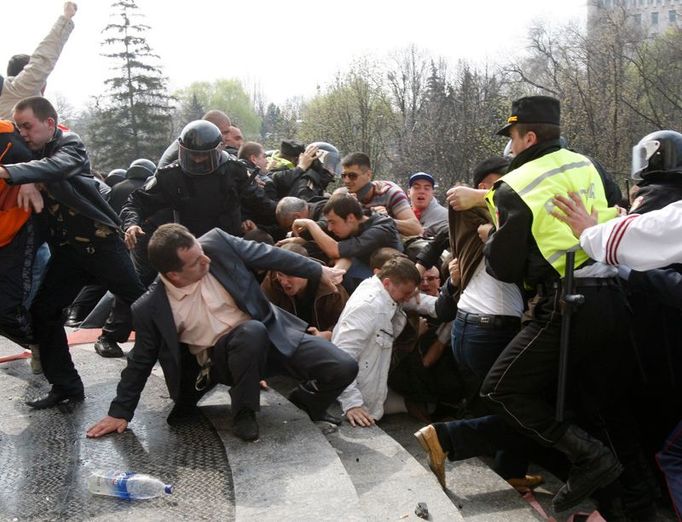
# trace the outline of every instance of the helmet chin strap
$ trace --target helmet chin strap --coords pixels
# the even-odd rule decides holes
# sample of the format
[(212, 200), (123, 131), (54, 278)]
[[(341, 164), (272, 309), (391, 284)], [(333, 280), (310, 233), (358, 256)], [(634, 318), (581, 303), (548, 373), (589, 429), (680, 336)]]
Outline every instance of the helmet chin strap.
[(367, 195), (369, 194), (373, 187), (372, 182), (370, 181), (364, 186), (359, 190), (357, 191), (356, 196), (358, 200), (362, 203), (363, 203)]

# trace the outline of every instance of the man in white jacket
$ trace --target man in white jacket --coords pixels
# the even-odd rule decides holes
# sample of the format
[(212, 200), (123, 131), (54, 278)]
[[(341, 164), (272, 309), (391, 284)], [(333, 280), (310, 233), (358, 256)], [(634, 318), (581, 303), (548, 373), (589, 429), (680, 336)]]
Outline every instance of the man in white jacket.
[(391, 361), (393, 343), (406, 325), (406, 317), (400, 305), (410, 299), (416, 292), (421, 279), (415, 265), (407, 258), (397, 257), (387, 261), (376, 275), (363, 281), (354, 292), (347, 303), (332, 334), (332, 343), (358, 360), (359, 370), (357, 377), (341, 394), (339, 398), (344, 414), (353, 426), (371, 426), (384, 415), (384, 404), (388, 395), (388, 373)]
[(64, 46), (74, 27), (72, 19), (78, 9), (76, 3), (68, 1), (64, 5), (64, 14), (60, 16), (45, 39), (40, 43), (32, 55), (16, 55), (11, 58), (8, 65), (8, 77), (1, 81), (0, 98), (0, 119), (10, 119), (14, 105), (23, 99), (29, 97), (42, 95), (46, 84), (47, 78), (54, 68)]

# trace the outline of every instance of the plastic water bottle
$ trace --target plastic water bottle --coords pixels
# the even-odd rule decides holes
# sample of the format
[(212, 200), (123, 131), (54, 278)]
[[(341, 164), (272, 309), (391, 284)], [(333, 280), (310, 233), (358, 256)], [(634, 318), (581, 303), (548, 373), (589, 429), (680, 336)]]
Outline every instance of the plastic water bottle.
[(132, 472), (113, 470), (94, 471), (88, 478), (87, 483), (88, 490), (93, 494), (100, 495), (112, 496), (128, 500), (145, 499), (150, 499), (165, 494), (172, 494), (172, 486), (164, 483), (158, 479), (149, 475)]

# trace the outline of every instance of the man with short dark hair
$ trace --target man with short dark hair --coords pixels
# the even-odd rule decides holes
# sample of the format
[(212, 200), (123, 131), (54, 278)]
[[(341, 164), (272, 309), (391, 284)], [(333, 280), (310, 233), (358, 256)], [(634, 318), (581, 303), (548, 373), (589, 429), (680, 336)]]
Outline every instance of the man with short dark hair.
[[(31, 312), (36, 339), (39, 345), (44, 374), (53, 387), (46, 397), (27, 403), (37, 409), (52, 407), (65, 402), (81, 402), (84, 398), (83, 384), (72, 362), (63, 325), (62, 312), (73, 300), (84, 285), (92, 282), (101, 284), (129, 305), (144, 292), (120, 236), (120, 221), (109, 205), (102, 199), (97, 183), (90, 172), (90, 163), (84, 146), (77, 134), (57, 128), (57, 113), (49, 101), (41, 97), (23, 99), (15, 106), (14, 119), (21, 135), (38, 159), (22, 163), (0, 167), (0, 178), (6, 179), (9, 184), (44, 183), (49, 229), (49, 239), (52, 255), (44, 280), (32, 305)], [(117, 332), (108, 323), (103, 330), (103, 336), (115, 336)]]
[(266, 376), (266, 369), (275, 373), (291, 373), (307, 382), (293, 391), (289, 398), (314, 420), (331, 420), (326, 409), (357, 374), (357, 363), (323, 338), (307, 335), (305, 322), (268, 302), (260, 289), (252, 270), (278, 270), (316, 281), (335, 281), (342, 273), (296, 254), (262, 244), (244, 240), (215, 228), (197, 240), (183, 225), (168, 224), (160, 226), (150, 241), (149, 260), (160, 273), (160, 277), (134, 306), (136, 342), (129, 356), (108, 415), (88, 430), (88, 437), (99, 437), (115, 431), (121, 433), (132, 418), (142, 390), (156, 360), (160, 361), (171, 397), (177, 403), (167, 421), (172, 424), (196, 413), (196, 405), (201, 396), (217, 383), (230, 384), (235, 435), (244, 440), (258, 439), (258, 427), (254, 413), (259, 410), (259, 380)]
[(365, 216), (357, 199), (348, 194), (334, 194), (324, 206), (323, 211), (326, 222), (319, 224), (309, 218), (299, 218), (293, 222), (292, 229), (296, 235), (307, 233), (327, 257), (335, 262), (335, 266), (349, 270), (346, 285), (350, 285), (350, 292), (363, 279), (370, 276), (369, 263), (371, 254), (377, 249), (383, 247), (392, 247), (402, 251), (402, 244), (392, 218), (376, 214)]
[(423, 234), (423, 228), (412, 209), (406, 194), (398, 185), (389, 181), (372, 181), (373, 175), (368, 154), (360, 152), (355, 152), (344, 157), (341, 162), (343, 170), (341, 177), (347, 191), (354, 194), (363, 207), (389, 216), (393, 219), (400, 234), (406, 236), (417, 236)]
[(273, 200), (277, 200), (277, 191), (272, 179), (267, 171), (267, 159), (264, 148), (260, 143), (254, 142), (244, 142), (237, 152), (237, 158), (244, 162), (253, 182), (262, 188), (269, 199)]

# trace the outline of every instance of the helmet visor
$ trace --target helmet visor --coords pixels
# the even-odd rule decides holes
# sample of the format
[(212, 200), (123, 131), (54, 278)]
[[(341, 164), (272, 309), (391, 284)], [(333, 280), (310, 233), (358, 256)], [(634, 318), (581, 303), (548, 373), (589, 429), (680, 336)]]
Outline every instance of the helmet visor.
[(642, 173), (647, 169), (652, 158), (660, 148), (661, 143), (657, 140), (649, 140), (651, 141), (641, 142), (633, 147), (632, 158), (632, 178), (636, 180), (642, 180)]
[(195, 175), (205, 175), (214, 172), (220, 165), (220, 160), (223, 147), (222, 143), (212, 149), (206, 150), (196, 150), (188, 148), (179, 143), (179, 162), (182, 170), (188, 174)]
[(321, 163), (324, 169), (333, 174), (340, 177), (341, 171), (340, 158), (338, 154), (331, 151), (324, 150), (320, 149), (318, 152), (317, 158)]

